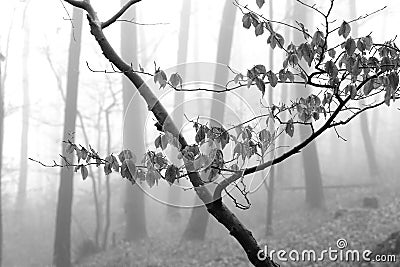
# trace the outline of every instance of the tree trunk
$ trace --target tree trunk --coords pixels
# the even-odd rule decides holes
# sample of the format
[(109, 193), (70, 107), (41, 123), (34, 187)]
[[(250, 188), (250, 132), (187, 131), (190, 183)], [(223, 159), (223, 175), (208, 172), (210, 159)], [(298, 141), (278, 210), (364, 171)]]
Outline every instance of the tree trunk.
[[(265, 233), (267, 237), (273, 234), (273, 210), (274, 206), (273, 204), (274, 200), (275, 166), (271, 166), (269, 173), (264, 182), (267, 187), (267, 201), (266, 218)], [(269, 66), (271, 70), (273, 70), (274, 64), (274, 57), (273, 50), (270, 50), (269, 61)], [(269, 105), (272, 105), (273, 101), (273, 91), (271, 86), (269, 86), (268, 99)], [(269, 17), (272, 21), (273, 17), (273, 2), (271, 1), (269, 5)], [(268, 125), (270, 133), (274, 131), (274, 124)], [(273, 143), (271, 150), (275, 150), (275, 146)], [(269, 178), (269, 184), (267, 182)], [(264, 162), (264, 157), (263, 160)]]
[[(53, 259), (53, 264), (58, 267), (67, 267), (71, 266), (71, 221), (73, 190), (73, 167), (66, 167), (61, 169), (60, 181), (58, 197), (56, 217), (55, 236)], [(72, 21), (74, 25), (71, 35), (69, 51), (67, 82), (67, 87), (64, 120), (63, 140), (73, 139), (71, 133), (75, 133), (75, 126), (77, 110), (78, 83), (79, 75), (79, 65), (82, 23), (83, 14), (81, 9), (74, 8)], [(63, 143), (62, 150), (62, 154), (68, 162), (73, 162), (74, 158), (74, 153), (66, 153), (66, 143)]]
[[(95, 203), (95, 208), (96, 224), (94, 234), (94, 241), (97, 247), (100, 247), (100, 242), (99, 240), (101, 231), (103, 227), (103, 213), (102, 190), (102, 185), (101, 180), (103, 177), (101, 168), (97, 168), (97, 174), (95, 177), (93, 169), (89, 168), (91, 175), (92, 186), (94, 205)], [(99, 108), (97, 115), (97, 122), (96, 126), (98, 130), (97, 141), (97, 151), (101, 151), (102, 136), (101, 135), (101, 123), (100, 123), (102, 115), (102, 107)], [(82, 124), (82, 128), (84, 128), (83, 120), (81, 115), (79, 112), (79, 116)], [(90, 141), (85, 141), (88, 143)], [(97, 182), (96, 180), (97, 177)]]
[[(96, 245), (98, 245), (98, 234), (101, 227), (101, 209), (100, 205), (99, 196), (97, 189), (101, 185), (97, 186), (96, 177), (93, 175), (94, 173), (92, 165), (88, 165), (89, 172), (89, 176), (92, 182), (93, 200), (94, 200), (95, 210), (96, 224), (94, 236), (94, 240)], [(61, 77), (58, 73), (54, 67), (53, 63), (50, 56), (50, 54), (47, 50), (46, 56), (53, 73), (57, 81), (57, 86), (63, 101), (66, 103), (66, 97), (65, 95)], [(81, 113), (77, 109), (77, 117), (79, 120), (80, 125), (84, 138), (86, 144), (90, 144), (89, 139), (85, 126), (83, 117)], [(98, 151), (100, 151), (100, 146), (97, 146)], [(100, 129), (100, 128), (97, 124), (97, 128)], [(101, 168), (96, 168), (99, 169)]]
[[(321, 175), (320, 167), (317, 149), (316, 143), (313, 142), (303, 149), (302, 154), (303, 165), (305, 180), (305, 187), (306, 201), (307, 205), (311, 208), (315, 208), (319, 209), (323, 208), (325, 204), (324, 197)], [(300, 138), (303, 140), (309, 136), (310, 131), (304, 127), (300, 127)]]
[(21, 138), (20, 157), (19, 180), (18, 186), (17, 205), (17, 209), (22, 207), (25, 201), (26, 197), (27, 174), (28, 142), (29, 116), (29, 110), (30, 106), (29, 99), (29, 79), (28, 64), (29, 50), (30, 36), (29, 21), (27, 21), (27, 16), (25, 15), (23, 24), (24, 32), (23, 56), (22, 61), (23, 98), (22, 119), (22, 131)]
[[(316, 143), (312, 142), (303, 149), (301, 154), (303, 165), (304, 174), (305, 182), (305, 186), (306, 204), (311, 208), (315, 208), (319, 209), (324, 207), (325, 203), (323, 190), (321, 172)], [(297, 21), (301, 21), (305, 25), (310, 25), (308, 17), (305, 16), (306, 14), (304, 7), (300, 7), (296, 6), (294, 9), (294, 17)], [(299, 135), (301, 140), (305, 140), (311, 133), (311, 129), (304, 126), (299, 126)], [(307, 96), (310, 92), (303, 87), (305, 86), (296, 86), (297, 98)], [(293, 39), (296, 44), (303, 42), (302, 36), (297, 33), (294, 33)]]
[[(372, 141), (367, 114), (364, 112), (360, 114), (360, 128), (363, 141), (367, 159), (370, 178), (375, 181), (379, 173), (379, 169), (376, 157), (376, 152)], [(355, 17), (356, 15), (356, 0), (350, 2), (350, 16)], [(352, 26), (352, 32), (355, 38), (359, 37), (358, 36), (358, 23)], [(363, 106), (365, 102), (361, 100), (359, 105)], [(377, 112), (379, 111), (375, 111), (375, 113)], [(373, 127), (376, 128), (378, 127)]]
[[(231, 54), (235, 18), (236, 16), (236, 8), (231, 1), (226, 1), (225, 3), (219, 36), (217, 55), (217, 63), (228, 65), (230, 60)], [(190, 217), (188, 225), (183, 235), (183, 239), (191, 240), (195, 239), (200, 240), (204, 240), (208, 221), (209, 213), (205, 210), (205, 206), (201, 205), (192, 209), (191, 217)], [(213, 93), (213, 100), (211, 109), (210, 122), (210, 126), (218, 126), (223, 125), (224, 114), (225, 110), (225, 101), (226, 95), (223, 93)], [(228, 82), (229, 68), (216, 68), (215, 79), (215, 84), (224, 86)], [(196, 195), (196, 202), (198, 201)]]
[[(283, 166), (283, 164), (279, 164), (273, 166), (275, 170), (274, 173), (275, 179), (280, 185), (284, 184), (288, 184), (292, 182), (289, 180), (288, 173), (289, 173), (288, 168), (290, 168), (290, 165), (287, 165)], [(287, 99), (288, 99), (287, 92), (288, 87), (287, 84), (283, 84), (281, 88), (282, 89), (279, 98), (282, 103), (286, 103)], [(283, 147), (287, 145), (287, 136), (284, 134), (277, 139), (277, 147)], [(282, 120), (284, 121), (288, 120), (285, 112), (283, 115), (282, 113)]]
[[(289, 183), (292, 181), (289, 181), (290, 176), (288, 176), (288, 168), (290, 168), (290, 165), (286, 165), (286, 163), (284, 167), (282, 163), (277, 165), (273, 166), (274, 170), (274, 180), (278, 183), (280, 183), (280, 185)], [(285, 83), (281, 85), (280, 95), (279, 93), (278, 97), (280, 102), (285, 103), (288, 99), (288, 84)], [(287, 139), (288, 139), (286, 134), (282, 134), (277, 140), (277, 144), (276, 147), (285, 147)], [(292, 30), (286, 27), (285, 26), (284, 33), (285, 31), (285, 36), (290, 36)], [(287, 120), (287, 114), (283, 112), (282, 116), (282, 120), (285, 121)], [(290, 7), (290, 0), (286, 0), (285, 5), (286, 7)], [(288, 15), (292, 14), (290, 10), (286, 11)], [(270, 4), (272, 10), (272, 1)], [(271, 51), (271, 56), (273, 55), (273, 51)], [(272, 89), (271, 87), (271, 91), (273, 91)]]
[[(144, 123), (143, 119), (144, 111), (143, 104), (139, 96), (134, 97), (135, 88), (126, 77), (123, 77), (123, 108), (124, 112), (123, 137), (123, 143), (124, 149), (130, 149), (140, 159), (144, 152), (144, 146), (143, 141), (145, 140), (143, 134)], [(136, 241), (147, 237), (144, 196), (144, 192), (138, 184), (133, 185), (126, 180), (125, 189), (125, 206), (124, 206), (126, 217), (125, 241)], [(136, 39), (137, 35), (136, 26), (129, 23), (121, 23), (121, 57), (134, 66), (137, 66), (135, 59), (136, 59), (137, 47)], [(135, 8), (130, 8), (126, 13), (126, 17), (130, 19), (135, 17)], [(121, 0), (122, 5), (126, 3), (126, 0)]]
[[(90, 178), (92, 182), (93, 200), (95, 208), (95, 216), (96, 222), (94, 232), (94, 242), (96, 246), (99, 246), (99, 235), (101, 228), (102, 221), (101, 220), (101, 204), (99, 199), (100, 193), (96, 190), (102, 185), (98, 184), (97, 183), (95, 175), (94, 177), (94, 172), (91, 164), (88, 167), (90, 175)], [(77, 109), (77, 114), (86, 144), (90, 143), (88, 135), (85, 126), (82, 114)], [(100, 151), (100, 147), (98, 146), (97, 148), (99, 152)], [(100, 129), (100, 127), (97, 128)], [(96, 168), (99, 169), (101, 168)]]
[(3, 258), (2, 259), (3, 251), (3, 225), (2, 220), (3, 222), (2, 215), (2, 177), (3, 157), (3, 150), (4, 128), (4, 90), (3, 86), (4, 86), (3, 80), (2, 69), (2, 62), (4, 59), (3, 55), (0, 52), (0, 266), (2, 266)]
[[(68, 2), (86, 9), (88, 13), (88, 17), (91, 34), (94, 36), (102, 51), (104, 56), (118, 68), (131, 82), (136, 88), (138, 92), (146, 103), (148, 108), (155, 117), (158, 123), (167, 131), (171, 133), (174, 137), (178, 139), (182, 149), (186, 148), (188, 144), (177, 128), (163, 105), (148, 86), (138, 74), (133, 71), (131, 65), (127, 64), (115, 51), (104, 34), (100, 23), (96, 13), (88, 2), (74, 2)], [(199, 197), (206, 206), (209, 213), (220, 222), (239, 243), (245, 252), (250, 262), (255, 266), (264, 266), (262, 267), (278, 266), (265, 256), (252, 234), (226, 206), (222, 203), (222, 199), (215, 200), (210, 192), (206, 187), (198, 172), (190, 172), (188, 176), (190, 181)], [(247, 172), (254, 171), (251, 167)], [(322, 134), (323, 129), (317, 133)]]
[[(110, 225), (111, 218), (110, 214), (111, 206), (111, 196), (110, 179), (110, 175), (106, 175), (106, 180), (105, 184), (106, 188), (106, 197), (105, 218), (105, 223), (103, 237), (102, 244), (102, 248), (104, 251), (107, 247), (108, 238)], [(107, 139), (107, 154), (108, 156), (111, 152), (111, 131), (109, 115), (110, 115), (109, 109), (106, 109), (105, 112), (106, 121)]]
[(267, 202), (266, 219), (266, 223), (265, 232), (266, 236), (269, 236), (273, 234), (273, 216), (274, 204), (273, 206), (274, 200), (274, 196), (275, 170), (275, 165), (270, 168), (269, 180), (270, 180), (268, 185), (267, 192)]
[[(187, 55), (189, 36), (190, 19), (191, 7), (191, 0), (184, 1), (181, 13), (178, 50), (177, 67), (177, 72), (184, 77), (185, 75), (185, 64), (187, 59)], [(179, 208), (173, 205), (179, 203), (182, 188), (172, 185), (168, 192), (168, 204), (167, 213), (168, 219), (173, 220), (180, 217)], [(179, 129), (183, 126), (184, 108), (184, 94), (181, 92), (175, 92), (174, 107), (174, 113), (173, 118), (176, 125)], [(177, 159), (177, 150), (173, 149), (171, 152), (171, 159)]]
[(365, 149), (367, 160), (368, 162), (369, 172), (372, 180), (376, 180), (376, 179), (379, 174), (379, 166), (377, 162), (376, 156), (376, 152), (374, 147), (369, 129), (369, 125), (368, 120), (366, 113), (361, 113), (360, 116), (360, 120), (361, 132)]
[[(371, 139), (372, 144), (377, 144), (378, 134), (378, 128), (380, 127), (371, 127), (370, 131)], [(380, 110), (374, 110), (371, 117), (371, 125), (377, 125), (379, 121), (380, 115)]]

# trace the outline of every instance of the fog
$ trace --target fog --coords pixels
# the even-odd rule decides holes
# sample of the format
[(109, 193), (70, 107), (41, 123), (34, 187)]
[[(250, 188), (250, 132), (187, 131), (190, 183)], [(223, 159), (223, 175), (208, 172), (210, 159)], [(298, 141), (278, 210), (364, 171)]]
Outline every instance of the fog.
[[(105, 49), (89, 22), (95, 24), (94, 16), (71, 6), (70, 1), (22, 0), (0, 2), (0, 71), (1, 106), (0, 143), (1, 213), (2, 227), (0, 265), (10, 266), (276, 266), (260, 258), (257, 249), (295, 251), (334, 249), (370, 250), (373, 256), (384, 255), (389, 266), (396, 266), (400, 249), (387, 244), (400, 241), (399, 157), (399, 111), (397, 27), (400, 23), (400, 5), (397, 1), (335, 0), (328, 18), (324, 17), (332, 1), (240, 1), (142, 0), (134, 4), (114, 22), (101, 30), (112, 48), (126, 63), (118, 65), (112, 51)], [(283, 260), (275, 255), (271, 258), (282, 266), (357, 266), (360, 262), (344, 260)], [(92, 1), (90, 3), (102, 23), (114, 16), (127, 1)], [(301, 43), (314, 42), (317, 29), (326, 36), (320, 46), (315, 45), (312, 63), (307, 64), (305, 52), (299, 52)], [(222, 200), (213, 198), (218, 188), (235, 175), (239, 176), (222, 190)], [(290, 70), (294, 80), (281, 79), (280, 70)], [(373, 38), (372, 48), (361, 50), (368, 35)], [(369, 57), (375, 57), (380, 67), (366, 67)], [(279, 43), (272, 49), (271, 39), (284, 38), (283, 50)], [(300, 63), (286, 63), (291, 52)], [(246, 28), (246, 14), (257, 13), (257, 19), (251, 17)], [(361, 67), (348, 67), (352, 57)], [(328, 60), (336, 67), (336, 76), (327, 64)], [(327, 54), (331, 48), (337, 52), (335, 58)], [(327, 93), (335, 100), (326, 103)], [(350, 84), (358, 89), (352, 95)], [(371, 91), (366, 93), (371, 78)]]

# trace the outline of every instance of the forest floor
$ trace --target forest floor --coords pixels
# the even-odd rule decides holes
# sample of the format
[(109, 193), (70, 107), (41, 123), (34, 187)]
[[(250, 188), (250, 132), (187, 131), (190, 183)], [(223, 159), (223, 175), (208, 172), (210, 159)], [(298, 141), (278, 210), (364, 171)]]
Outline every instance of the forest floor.
[[(317, 253), (330, 247), (337, 249), (337, 240), (341, 238), (347, 241), (346, 249), (373, 250), (376, 244), (386, 239), (390, 233), (400, 230), (400, 198), (398, 194), (400, 186), (396, 176), (392, 179), (373, 187), (364, 187), (326, 190), (326, 209), (322, 211), (314, 211), (304, 208), (304, 191), (286, 191), (276, 195), (276, 207), (274, 216), (274, 236), (265, 237), (264, 232), (265, 214), (259, 214), (261, 210), (265, 211), (261, 203), (255, 203), (253, 208), (259, 212), (254, 212), (249, 220), (249, 214), (243, 216), (237, 211), (239, 218), (244, 218), (244, 222), (252, 231), (256, 238), (262, 245), (267, 244), (269, 249), (277, 250), (281, 249), (298, 251), (314, 249)], [(193, 266), (249, 266), (246, 256), (236, 241), (220, 226), (216, 223), (210, 223), (206, 240), (202, 242), (195, 242), (181, 241), (180, 236), (183, 231), (186, 221), (182, 218), (181, 222), (165, 222), (162, 227), (150, 233), (149, 239), (136, 243), (119, 242), (117, 246), (106, 251), (90, 257), (78, 266), (113, 266), (168, 267)], [(284, 263), (280, 262), (281, 266), (359, 266), (355, 263), (325, 262), (314, 263), (306, 262)], [(379, 199), (379, 209), (362, 209), (362, 198), (373, 195)], [(345, 210), (341, 216), (334, 219), (334, 214), (339, 209)], [(388, 266), (400, 266), (400, 256), (397, 265), (385, 265)]]

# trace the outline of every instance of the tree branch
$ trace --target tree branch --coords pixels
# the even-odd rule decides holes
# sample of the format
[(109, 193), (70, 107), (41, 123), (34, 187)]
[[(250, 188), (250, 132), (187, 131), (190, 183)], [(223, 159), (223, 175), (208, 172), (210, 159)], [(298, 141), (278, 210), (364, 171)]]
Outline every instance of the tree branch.
[[(164, 107), (148, 86), (138, 74), (132, 71), (132, 67), (125, 62), (115, 51), (108, 41), (102, 30), (102, 25), (99, 20), (96, 13), (88, 2), (75, 1), (71, 0), (63, 0), (73, 5), (85, 9), (88, 13), (88, 19), (91, 33), (95, 38), (101, 49), (105, 57), (122, 72), (132, 83), (146, 102), (149, 110), (153, 113), (155, 117), (164, 130), (169, 132), (178, 139), (183, 150), (188, 144), (181, 134)], [(226, 206), (220, 201), (213, 201), (212, 195), (206, 187), (204, 187), (204, 183), (200, 177), (199, 173), (189, 173), (189, 179), (199, 197), (205, 205), (209, 213), (215, 217), (229, 232), (240, 244), (246, 253), (249, 260), (254, 266), (277, 266), (267, 255), (263, 261), (264, 255), (260, 253), (261, 249), (252, 234)]]
[(219, 183), (218, 184), (215, 189), (213, 196), (214, 201), (221, 199), (221, 194), (223, 190), (227, 188), (227, 186), (237, 180), (241, 177), (243, 177), (243, 171), (238, 171), (229, 177), (225, 179)]
[(342, 120), (337, 122), (332, 123), (331, 126), (334, 127), (347, 124), (348, 123), (360, 114), (367, 110), (375, 108), (384, 104), (385, 102), (386, 101), (381, 101), (381, 102), (371, 105), (368, 106), (364, 108), (359, 110), (352, 115), (348, 118), (346, 120)]
[(90, 10), (93, 10), (90, 4), (85, 0), (80, 1), (74, 0), (63, 0), (66, 2), (70, 4), (75, 7), (80, 8), (88, 12), (88, 14)]
[(101, 23), (101, 28), (103, 29), (109, 26), (116, 21), (124, 14), (127, 9), (136, 3), (142, 1), (140, 0), (130, 0), (113, 16), (108, 20), (104, 22)]

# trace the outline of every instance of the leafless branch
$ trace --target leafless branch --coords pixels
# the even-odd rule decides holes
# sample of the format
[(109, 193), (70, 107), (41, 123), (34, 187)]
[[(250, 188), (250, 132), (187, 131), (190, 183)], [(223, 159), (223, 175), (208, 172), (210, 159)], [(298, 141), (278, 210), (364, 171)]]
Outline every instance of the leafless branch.
[[(357, 21), (362, 20), (370, 16), (382, 11), (388, 7), (386, 6), (383, 7), (370, 13), (365, 14), (365, 15), (360, 16), (357, 18), (351, 20), (346, 23), (350, 23), (349, 24)], [(340, 27), (340, 26), (335, 28), (328, 32), (331, 33), (339, 29)]]
[(163, 25), (167, 25), (170, 23), (161, 23), (163, 22), (155, 23), (142, 23), (134, 21), (134, 19), (126, 20), (128, 19), (117, 19), (119, 20), (115, 20), (119, 22), (124, 22), (133, 24), (143, 26), (152, 26)]
[(333, 126), (335, 127), (333, 127), (338, 138), (342, 139), (343, 141), (347, 141), (347, 139), (343, 138), (339, 133), (337, 129), (337, 127)]
[(101, 28), (104, 29), (109, 26), (116, 21), (125, 13), (128, 8), (137, 3), (141, 1), (142, 0), (130, 0), (113, 16), (108, 20), (104, 22), (101, 23)]
[(336, 122), (332, 123), (333, 128), (334, 127), (347, 124), (348, 123), (356, 117), (362, 113), (370, 109), (372, 109), (382, 105), (386, 102), (384, 101), (382, 101), (375, 104), (371, 105), (370, 105), (357, 111), (358, 112), (354, 112), (352, 116), (351, 116), (345, 120), (343, 120)]
[[(295, 0), (299, 3), (315, 11), (320, 14), (324, 17), (326, 17), (326, 14), (325, 14), (320, 10), (317, 8), (316, 7), (314, 3), (314, 5), (310, 5), (301, 0)], [(332, 6), (332, 2), (334, 1), (331, 0), (331, 4)]]

